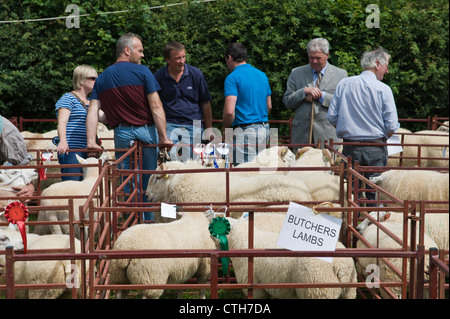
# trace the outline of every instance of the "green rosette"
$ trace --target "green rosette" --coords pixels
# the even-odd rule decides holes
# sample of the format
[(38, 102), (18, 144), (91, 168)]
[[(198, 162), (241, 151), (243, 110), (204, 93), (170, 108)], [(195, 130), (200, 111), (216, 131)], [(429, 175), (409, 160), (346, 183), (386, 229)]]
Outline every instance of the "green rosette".
[[(228, 241), (226, 235), (228, 235), (231, 227), (229, 222), (226, 218), (222, 217), (217, 217), (213, 219), (209, 225), (210, 234), (214, 237), (219, 239), (220, 246), (221, 250), (228, 251)], [(222, 267), (226, 275), (228, 275), (229, 261), (229, 257), (222, 257), (221, 259), (222, 263)]]

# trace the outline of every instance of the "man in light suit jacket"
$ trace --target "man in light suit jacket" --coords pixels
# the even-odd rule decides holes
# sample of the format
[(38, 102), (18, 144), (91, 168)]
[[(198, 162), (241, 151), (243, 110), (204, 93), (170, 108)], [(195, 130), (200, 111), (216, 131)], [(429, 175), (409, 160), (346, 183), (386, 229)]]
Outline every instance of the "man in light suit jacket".
[[(295, 110), (295, 115), (293, 120), (291, 142), (293, 144), (302, 144), (317, 143), (320, 138), (323, 141), (328, 140), (341, 141), (336, 135), (336, 129), (328, 122), (327, 117), (328, 107), (331, 101), (337, 85), (341, 79), (347, 77), (347, 71), (332, 65), (328, 63), (329, 51), (329, 44), (327, 40), (322, 38), (315, 38), (308, 43), (307, 50), (309, 60), (309, 64), (294, 68), (289, 77), (287, 83), (287, 88), (283, 98), (283, 102), (287, 108)], [(313, 123), (313, 128), (311, 131), (311, 118), (312, 104), (314, 104)], [(320, 77), (319, 85), (317, 88), (317, 81)], [(295, 146), (294, 151), (299, 148)]]

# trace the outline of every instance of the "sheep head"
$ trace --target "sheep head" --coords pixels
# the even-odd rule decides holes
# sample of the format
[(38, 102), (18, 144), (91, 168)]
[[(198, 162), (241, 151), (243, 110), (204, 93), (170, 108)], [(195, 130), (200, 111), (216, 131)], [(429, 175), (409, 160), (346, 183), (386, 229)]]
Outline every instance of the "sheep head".
[(4, 250), (9, 246), (13, 246), (15, 250), (19, 250), (24, 248), (24, 247), (21, 235), (18, 231), (6, 228), (0, 228), (0, 251)]
[(307, 146), (302, 148), (297, 151), (296, 156), (296, 166), (300, 167), (305, 166), (315, 166), (317, 167), (328, 166), (327, 163), (331, 166), (335, 165), (330, 152), (330, 151), (326, 149), (321, 150), (317, 149)]
[(0, 186), (8, 186), (8, 188), (18, 187), (26, 185), (38, 178), (38, 172), (34, 169), (0, 169)]
[[(390, 212), (380, 211), (381, 212), (375, 211), (371, 212), (369, 214), (372, 218), (377, 219), (377, 217), (380, 222), (384, 222), (386, 221), (390, 218), (391, 214)], [(369, 218), (367, 218), (363, 220), (356, 228), (361, 235), (372, 222)]]

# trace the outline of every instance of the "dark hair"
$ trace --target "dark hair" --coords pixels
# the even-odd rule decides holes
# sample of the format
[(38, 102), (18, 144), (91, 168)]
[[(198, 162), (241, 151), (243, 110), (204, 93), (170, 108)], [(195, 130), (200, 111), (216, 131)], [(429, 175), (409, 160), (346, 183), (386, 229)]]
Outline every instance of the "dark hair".
[(185, 48), (183, 44), (177, 41), (169, 41), (165, 46), (163, 50), (163, 55), (165, 59), (170, 59), (171, 51), (176, 51), (178, 52), (184, 50)]
[(241, 43), (236, 42), (229, 45), (225, 52), (225, 59), (229, 56), (233, 57), (231, 58), (236, 62), (245, 62), (247, 59), (247, 52), (245, 46)]

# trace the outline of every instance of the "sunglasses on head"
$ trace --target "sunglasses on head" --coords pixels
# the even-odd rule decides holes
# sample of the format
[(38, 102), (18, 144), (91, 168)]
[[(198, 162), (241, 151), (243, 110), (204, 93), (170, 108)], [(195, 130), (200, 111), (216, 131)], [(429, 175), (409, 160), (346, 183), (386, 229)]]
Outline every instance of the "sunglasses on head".
[(86, 77), (86, 79), (93, 80), (94, 81), (98, 78), (93, 76), (91, 77)]

